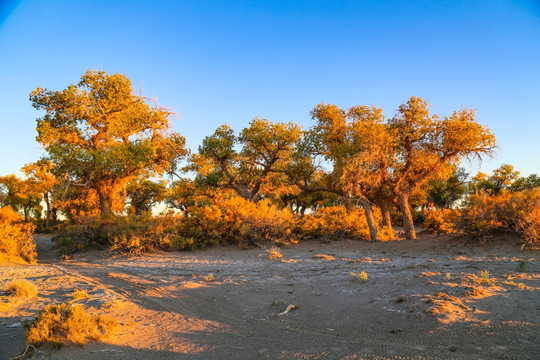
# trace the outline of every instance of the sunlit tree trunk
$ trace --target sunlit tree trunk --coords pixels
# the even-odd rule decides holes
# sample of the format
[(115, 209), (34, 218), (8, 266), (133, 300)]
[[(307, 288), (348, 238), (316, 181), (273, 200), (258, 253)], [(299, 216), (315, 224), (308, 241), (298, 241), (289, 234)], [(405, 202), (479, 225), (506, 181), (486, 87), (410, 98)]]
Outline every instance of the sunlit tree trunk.
[(416, 235), (411, 211), (409, 203), (409, 194), (399, 194), (398, 197), (400, 208), (403, 218), (403, 223), (405, 234), (406, 239), (416, 239)]
[(371, 241), (379, 241), (377, 226), (374, 218), (372, 206), (369, 200), (365, 199), (361, 199), (361, 203), (363, 208), (364, 208), (366, 220), (369, 228), (370, 236)]
[(50, 224), (51, 212), (51, 206), (50, 204), (49, 193), (47, 192), (44, 193), (44, 198), (46, 205), (46, 222), (45, 229), (48, 229)]

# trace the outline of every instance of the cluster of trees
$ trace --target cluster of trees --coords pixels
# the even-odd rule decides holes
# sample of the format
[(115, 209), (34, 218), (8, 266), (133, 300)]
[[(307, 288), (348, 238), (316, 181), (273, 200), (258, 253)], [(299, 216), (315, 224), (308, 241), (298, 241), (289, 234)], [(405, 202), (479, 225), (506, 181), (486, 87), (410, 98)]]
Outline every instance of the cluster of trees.
[[(380, 108), (359, 105), (344, 109), (332, 104), (318, 104), (311, 113), (314, 125), (306, 130), (294, 123), (275, 123), (256, 117), (238, 134), (225, 123), (204, 139), (195, 153), (186, 149), (184, 136), (170, 130), (171, 111), (134, 92), (130, 80), (123, 75), (89, 70), (81, 78), (80, 82), (58, 92), (39, 88), (30, 94), (33, 107), (46, 113), (37, 120), (38, 141), (47, 152), (44, 158), (23, 168), (25, 181), (11, 175), (0, 177), (0, 204), (23, 212), (26, 218), (42, 216), (41, 202), (46, 206), (46, 226), (57, 221), (59, 213), (72, 220), (83, 214), (93, 214), (99, 217), (104, 230), (114, 215), (129, 212), (138, 215), (150, 210), (158, 203), (180, 210), (186, 218), (195, 207), (217, 205), (231, 192), (250, 202), (267, 201), (300, 215), (326, 204), (341, 204), (349, 210), (363, 208), (371, 240), (379, 240), (381, 230), (391, 235), (393, 213), (400, 212), (406, 238), (416, 238), (412, 210), (428, 203), (443, 207), (452, 205), (466, 192), (465, 183), (467, 175), (458, 166), (461, 160), (491, 155), (496, 145), (494, 134), (476, 121), (474, 110), (460, 109), (445, 117), (429, 113), (430, 104), (415, 96), (400, 106), (393, 118), (385, 118)], [(480, 174), (472, 179), (473, 191), (500, 191), (507, 188), (518, 189), (538, 186), (539, 178), (535, 175), (522, 180), (510, 165), (504, 165), (490, 177)]]

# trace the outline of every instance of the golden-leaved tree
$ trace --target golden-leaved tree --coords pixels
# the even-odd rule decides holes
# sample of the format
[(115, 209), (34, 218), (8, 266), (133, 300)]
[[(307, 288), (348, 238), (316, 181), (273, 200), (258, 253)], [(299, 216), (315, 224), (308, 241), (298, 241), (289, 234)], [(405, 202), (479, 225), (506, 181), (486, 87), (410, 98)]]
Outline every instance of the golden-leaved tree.
[[(402, 215), (406, 238), (416, 238), (409, 199), (432, 179), (445, 179), (451, 176), (455, 168), (462, 158), (479, 157), (491, 154), (495, 146), (495, 138), (488, 128), (477, 123), (472, 110), (462, 109), (443, 119), (429, 114), (428, 103), (420, 98), (411, 97), (407, 103), (401, 105), (396, 116), (386, 121), (380, 108), (357, 106), (344, 110), (332, 104), (319, 104), (311, 113), (316, 123), (305, 135), (298, 149), (295, 163), (289, 174), (303, 190), (332, 192), (341, 196), (347, 203), (355, 199), (364, 209), (372, 240), (377, 240), (379, 236), (373, 215), (372, 205), (375, 200), (381, 205), (384, 226), (391, 230), (387, 207), (389, 201), (397, 198)], [(299, 175), (316, 174), (323, 169), (319, 182), (310, 184)], [(322, 157), (327, 162), (326, 169), (317, 165), (317, 157)]]
[(410, 196), (422, 186), (442, 172), (446, 172), (450, 175), (453, 168), (462, 158), (480, 157), (491, 154), (496, 145), (495, 138), (488, 128), (476, 122), (474, 110), (464, 109), (454, 111), (452, 115), (441, 119), (436, 115), (429, 115), (429, 103), (418, 97), (411, 97), (408, 102), (400, 106), (397, 115), (388, 121), (388, 125), (394, 144), (393, 149), (395, 161), (389, 170), (391, 187), (398, 200), (403, 217), (403, 221), (406, 238), (413, 240), (416, 236), (409, 201)]
[(324, 191), (336, 194), (342, 197), (347, 203), (355, 199), (364, 209), (371, 240), (375, 241), (379, 239), (378, 228), (374, 217), (371, 197), (385, 184), (387, 171), (391, 158), (392, 140), (386, 130), (381, 109), (373, 107), (357, 106), (344, 110), (332, 104), (319, 104), (311, 113), (316, 123), (305, 135), (304, 142), (298, 148), (305, 155), (298, 157), (296, 164), (299, 168), (293, 171), (297, 174), (301, 174), (307, 170), (316, 168), (317, 158), (322, 157), (332, 168), (325, 171), (318, 182), (309, 184), (304, 180), (296, 183), (304, 190), (310, 191)]
[(31, 104), (37, 109), (45, 111), (45, 115), (37, 120), (38, 142), (42, 144), (47, 152), (47, 159), (54, 164), (54, 172), (59, 180), (66, 182), (69, 186), (90, 189), (97, 193), (99, 200), (100, 218), (108, 223), (112, 215), (113, 196), (120, 186), (137, 177), (163, 174), (176, 168), (180, 159), (186, 154), (185, 140), (180, 134), (170, 131), (169, 119), (172, 113), (166, 108), (156, 105), (143, 96), (134, 93), (130, 80), (123, 73), (110, 75), (103, 71), (88, 70), (81, 78), (80, 82), (60, 91), (52, 91), (41, 88), (34, 89), (30, 95)]
[(45, 228), (48, 230), (53, 212), (53, 190), (57, 182), (56, 176), (52, 172), (54, 165), (52, 162), (43, 159), (32, 163), (26, 164), (21, 170), (27, 177), (26, 183), (37, 193), (41, 194), (46, 205), (46, 221)]
[(199, 148), (199, 152), (193, 156), (193, 168), (201, 175), (206, 176), (212, 173), (218, 174), (223, 180), (225, 186), (232, 189), (243, 198), (249, 200), (256, 200), (261, 193), (277, 196), (293, 190), (286, 185), (284, 173), (291, 161), (291, 157), (296, 143), (301, 137), (301, 130), (299, 126), (293, 123), (273, 123), (265, 119), (254, 118), (248, 127), (244, 128), (239, 135), (235, 135), (233, 130), (226, 124), (219, 127), (212, 135), (205, 138)]

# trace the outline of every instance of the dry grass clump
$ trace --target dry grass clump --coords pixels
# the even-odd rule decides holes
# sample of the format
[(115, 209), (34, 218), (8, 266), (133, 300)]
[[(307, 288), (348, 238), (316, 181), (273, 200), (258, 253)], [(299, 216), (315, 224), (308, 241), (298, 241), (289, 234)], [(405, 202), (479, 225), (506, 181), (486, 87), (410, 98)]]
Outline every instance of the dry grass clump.
[(215, 275), (213, 273), (209, 273), (208, 275), (204, 277), (204, 280), (207, 282), (214, 282), (215, 280)]
[(486, 270), (484, 270), (479, 273), (479, 275), (473, 274), (470, 277), (470, 278), (474, 284), (478, 284), (479, 285), (484, 284), (492, 286), (495, 286), (495, 279), (490, 277), (490, 273)]
[(335, 260), (335, 257), (331, 255), (323, 254), (317, 254), (314, 256), (316, 259), (329, 260)]
[(368, 274), (364, 271), (362, 271), (358, 273), (351, 272), (350, 274), (353, 280), (358, 280), (362, 282), (367, 282), (368, 278)]
[(7, 311), (10, 309), (11, 309), (12, 304), (12, 300), (9, 298), (5, 296), (1, 296), (0, 299), (0, 312)]
[(29, 327), (26, 332), (27, 343), (36, 346), (49, 342), (56, 346), (60, 346), (71, 342), (83, 346), (88, 339), (96, 341), (111, 334), (117, 322), (102, 316), (94, 316), (87, 314), (81, 306), (73, 306), (63, 303), (55, 306), (48, 306), (42, 310), (34, 321)]
[(38, 293), (36, 285), (32, 282), (24, 279), (20, 280), (15, 280), (8, 284), (5, 293), (11, 295), (18, 297), (31, 298), (35, 297)]
[(454, 316), (458, 316), (464, 311), (470, 311), (470, 308), (464, 304), (462, 300), (456, 297), (443, 292), (439, 292), (429, 300), (434, 304), (428, 311), (435, 315), (442, 315), (453, 314)]
[(281, 251), (281, 249), (275, 244), (270, 245), (265, 247), (265, 251), (269, 254), (268, 258), (271, 259), (279, 259), (283, 257)]
[(503, 284), (507, 285), (511, 285), (516, 287), (517, 289), (522, 290), (526, 290), (527, 288), (527, 286), (525, 284), (521, 283), (517, 283), (513, 281), (504, 281)]
[(486, 294), (487, 293), (483, 290), (479, 288), (475, 287), (470, 287), (468, 291), (465, 292), (465, 296), (470, 297), (484, 297)]
[(89, 294), (85, 291), (84, 290), (76, 289), (73, 294), (72, 296), (72, 300), (86, 299), (89, 298)]

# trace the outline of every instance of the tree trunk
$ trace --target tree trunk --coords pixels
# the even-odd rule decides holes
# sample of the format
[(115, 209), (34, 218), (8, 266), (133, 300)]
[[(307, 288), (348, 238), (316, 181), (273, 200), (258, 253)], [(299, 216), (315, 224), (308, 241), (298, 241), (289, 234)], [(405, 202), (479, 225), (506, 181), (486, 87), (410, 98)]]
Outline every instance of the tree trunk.
[(383, 225), (387, 231), (389, 237), (392, 239), (394, 238), (394, 234), (392, 226), (390, 213), (389, 210), (388, 201), (385, 199), (381, 199), (380, 205), (381, 207), (382, 221)]
[(409, 195), (399, 194), (398, 197), (400, 208), (403, 218), (403, 223), (405, 234), (406, 239), (416, 239), (416, 235), (410, 207), (409, 202)]
[(48, 191), (44, 193), (44, 198), (46, 205), (46, 220), (45, 229), (48, 230), (50, 223), (51, 212), (51, 208)]
[(105, 222), (110, 222), (112, 217), (112, 197), (110, 193), (106, 190), (102, 188), (97, 189), (97, 190), (100, 202), (100, 219)]
[(379, 241), (377, 228), (373, 214), (373, 210), (370, 202), (366, 199), (362, 199), (361, 202), (365, 212), (365, 215), (367, 222), (370, 234), (370, 237), (371, 241)]
[(353, 208), (353, 204), (351, 199), (349, 198), (345, 198), (344, 201), (344, 205), (346, 209), (347, 213), (349, 213)]

